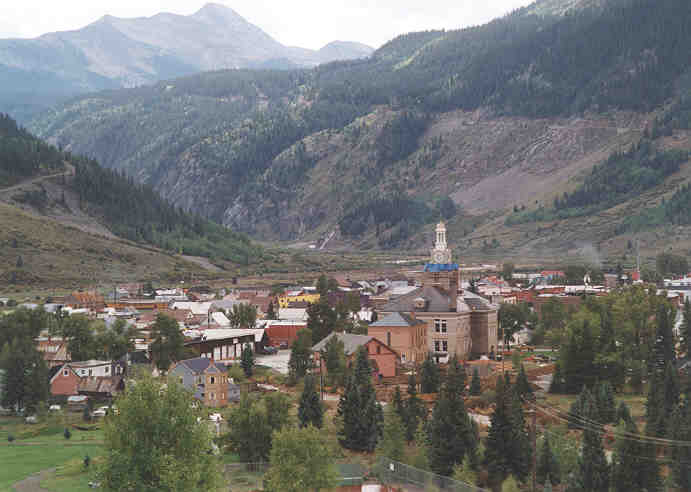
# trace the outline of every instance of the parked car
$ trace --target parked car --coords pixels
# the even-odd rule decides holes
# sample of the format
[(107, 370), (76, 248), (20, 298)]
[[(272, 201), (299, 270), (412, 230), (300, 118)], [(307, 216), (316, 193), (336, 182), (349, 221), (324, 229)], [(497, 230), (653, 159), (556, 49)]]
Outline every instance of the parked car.
[(278, 349), (275, 347), (271, 346), (267, 346), (263, 348), (262, 353), (266, 355), (273, 355), (278, 353)]
[(107, 415), (109, 408), (108, 406), (102, 406), (97, 409), (92, 413), (93, 417), (104, 417)]
[(36, 424), (38, 423), (38, 419), (36, 415), (32, 415), (25, 417), (25, 423), (32, 424)]
[(289, 347), (289, 345), (287, 341), (281, 341), (279, 345), (279, 349), (288, 349)]
[(53, 412), (55, 411), (59, 411), (61, 410), (61, 406), (56, 404), (52, 404), (54, 405), (50, 405), (49, 410), (49, 411)]

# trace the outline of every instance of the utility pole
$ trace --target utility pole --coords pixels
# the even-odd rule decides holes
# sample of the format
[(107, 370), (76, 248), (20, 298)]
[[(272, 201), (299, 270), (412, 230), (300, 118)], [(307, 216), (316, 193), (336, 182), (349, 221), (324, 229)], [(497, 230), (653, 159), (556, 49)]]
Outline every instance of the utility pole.
[(532, 440), (531, 438), (532, 446), (532, 491), (537, 492), (536, 479), (537, 449), (536, 443), (537, 435), (536, 418), (537, 412), (533, 409), (528, 410), (532, 417)]

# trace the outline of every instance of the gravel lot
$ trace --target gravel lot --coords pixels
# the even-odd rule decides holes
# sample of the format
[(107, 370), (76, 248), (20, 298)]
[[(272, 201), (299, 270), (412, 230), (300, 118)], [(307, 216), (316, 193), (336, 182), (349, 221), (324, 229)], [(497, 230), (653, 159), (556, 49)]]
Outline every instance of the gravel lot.
[(290, 358), (291, 350), (289, 349), (284, 349), (273, 355), (255, 355), (255, 360), (256, 364), (267, 366), (283, 374), (288, 375), (288, 363)]

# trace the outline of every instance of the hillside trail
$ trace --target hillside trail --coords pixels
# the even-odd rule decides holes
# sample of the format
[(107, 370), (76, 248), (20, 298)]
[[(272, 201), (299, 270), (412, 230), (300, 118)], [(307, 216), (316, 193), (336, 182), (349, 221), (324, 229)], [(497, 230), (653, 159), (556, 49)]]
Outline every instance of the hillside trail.
[(19, 190), (23, 187), (36, 184), (40, 182), (45, 181), (63, 176), (67, 177), (75, 174), (75, 168), (71, 164), (65, 163), (66, 169), (64, 172), (48, 175), (39, 176), (21, 182), (10, 187), (0, 189), (0, 196), (10, 194), (15, 191)]
[(33, 474), (21, 481), (13, 485), (13, 490), (17, 492), (41, 492), (48, 491), (48, 489), (42, 488), (40, 484), (42, 480), (45, 480), (49, 475), (55, 471), (55, 468), (52, 468)]

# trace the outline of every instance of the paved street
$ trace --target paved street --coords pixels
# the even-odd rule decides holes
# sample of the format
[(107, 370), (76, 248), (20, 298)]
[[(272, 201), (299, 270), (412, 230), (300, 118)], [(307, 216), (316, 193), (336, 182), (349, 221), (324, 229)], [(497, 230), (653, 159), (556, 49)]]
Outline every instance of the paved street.
[(288, 374), (288, 364), (290, 357), (291, 351), (289, 348), (284, 350), (280, 350), (277, 354), (271, 355), (256, 355), (255, 358), (256, 364), (267, 366), (283, 374)]

